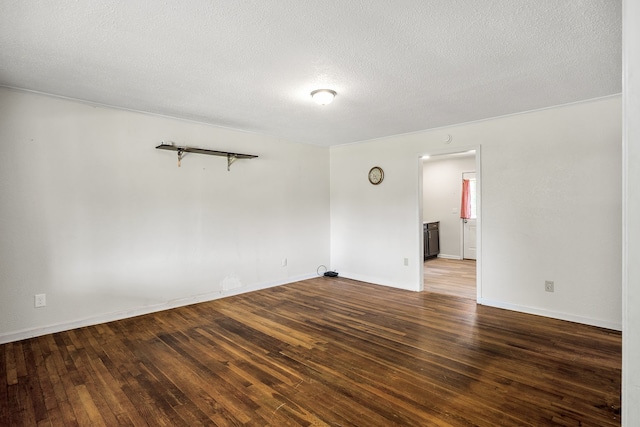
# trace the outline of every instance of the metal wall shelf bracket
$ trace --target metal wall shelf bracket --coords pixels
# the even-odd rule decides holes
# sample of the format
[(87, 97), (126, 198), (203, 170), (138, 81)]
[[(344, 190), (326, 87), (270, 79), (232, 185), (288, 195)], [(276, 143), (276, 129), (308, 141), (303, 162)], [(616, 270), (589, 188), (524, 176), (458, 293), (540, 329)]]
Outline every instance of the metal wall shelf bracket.
[(230, 171), (230, 166), (237, 160), (237, 156), (235, 154), (227, 153), (227, 161), (228, 165), (227, 170)]
[(178, 167), (181, 167), (181, 161), (185, 153), (194, 153), (227, 157), (227, 170), (230, 171), (230, 166), (238, 159), (250, 159), (259, 157), (254, 155), (235, 153), (212, 150), (191, 147), (183, 146), (176, 146), (173, 142), (167, 144), (164, 142), (157, 146), (156, 149), (160, 149), (172, 151), (176, 151), (178, 156)]
[(180, 149), (177, 151), (178, 159), (178, 167), (181, 167), (181, 161), (184, 154), (184, 151)]

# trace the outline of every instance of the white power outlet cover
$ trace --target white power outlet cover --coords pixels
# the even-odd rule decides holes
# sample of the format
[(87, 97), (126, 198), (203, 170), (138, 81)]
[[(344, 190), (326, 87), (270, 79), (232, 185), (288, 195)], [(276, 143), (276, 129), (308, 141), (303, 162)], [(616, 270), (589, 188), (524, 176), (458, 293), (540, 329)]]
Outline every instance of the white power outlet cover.
[(554, 292), (554, 281), (545, 280), (545, 291), (548, 292)]
[(46, 294), (36, 294), (34, 300), (35, 309), (36, 308), (38, 308), (46, 306)]

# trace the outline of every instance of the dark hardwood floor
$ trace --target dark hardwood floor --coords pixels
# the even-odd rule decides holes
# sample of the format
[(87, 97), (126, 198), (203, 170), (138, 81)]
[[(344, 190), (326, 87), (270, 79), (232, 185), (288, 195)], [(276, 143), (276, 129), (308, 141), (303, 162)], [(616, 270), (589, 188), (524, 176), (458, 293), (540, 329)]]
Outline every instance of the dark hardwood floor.
[(424, 290), (427, 291), (477, 300), (476, 275), (476, 260), (457, 260), (441, 258), (433, 258), (424, 262)]
[(614, 331), (476, 305), (471, 299), (427, 292), (416, 293), (337, 278), (324, 277), (144, 316), (0, 345), (0, 426), (194, 426), (198, 425), (237, 426), (614, 426), (620, 425), (621, 335)]

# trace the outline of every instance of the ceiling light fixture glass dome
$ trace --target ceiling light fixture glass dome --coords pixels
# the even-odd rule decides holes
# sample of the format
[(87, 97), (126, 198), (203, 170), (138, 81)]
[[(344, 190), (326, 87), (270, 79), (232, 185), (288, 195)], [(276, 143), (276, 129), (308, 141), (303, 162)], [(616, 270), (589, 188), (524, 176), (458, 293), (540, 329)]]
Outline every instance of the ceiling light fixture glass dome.
[(311, 92), (311, 96), (316, 103), (320, 105), (326, 105), (331, 103), (336, 95), (335, 91), (328, 89), (319, 89)]

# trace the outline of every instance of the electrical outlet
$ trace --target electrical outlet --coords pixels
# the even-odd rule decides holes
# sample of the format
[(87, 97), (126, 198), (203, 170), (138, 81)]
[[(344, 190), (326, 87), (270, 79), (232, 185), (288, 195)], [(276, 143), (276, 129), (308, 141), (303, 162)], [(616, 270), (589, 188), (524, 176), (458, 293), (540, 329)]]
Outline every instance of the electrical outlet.
[(404, 266), (408, 266), (409, 264), (409, 260), (408, 258), (404, 258)]
[(554, 292), (554, 281), (546, 280), (545, 283), (545, 291), (548, 292)]
[(35, 308), (38, 308), (46, 306), (46, 294), (36, 294), (34, 297), (34, 304)]

